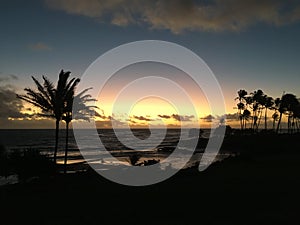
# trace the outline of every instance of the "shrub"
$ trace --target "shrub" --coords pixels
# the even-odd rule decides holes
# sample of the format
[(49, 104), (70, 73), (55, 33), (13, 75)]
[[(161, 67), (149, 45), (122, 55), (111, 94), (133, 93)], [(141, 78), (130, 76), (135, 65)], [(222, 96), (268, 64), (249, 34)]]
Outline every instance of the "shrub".
[(53, 163), (48, 155), (42, 154), (39, 150), (28, 148), (30, 149), (17, 150), (13, 150), (9, 155), (9, 163), (10, 167), (9, 169), (13, 171), (13, 173), (17, 174), (20, 180), (25, 180), (32, 177), (46, 177), (54, 174), (55, 170), (55, 164)]

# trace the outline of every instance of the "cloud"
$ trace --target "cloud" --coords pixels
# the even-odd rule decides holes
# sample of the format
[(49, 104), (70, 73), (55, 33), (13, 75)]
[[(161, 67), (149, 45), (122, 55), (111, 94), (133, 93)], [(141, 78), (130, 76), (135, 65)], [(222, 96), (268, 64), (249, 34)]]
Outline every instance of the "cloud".
[(231, 114), (227, 114), (224, 116), (221, 117), (225, 117), (227, 121), (232, 120), (238, 120), (239, 118), (239, 117), (238, 113), (235, 113)]
[(278, 0), (210, 0), (203, 1), (189, 0), (92, 0), (45, 0), (46, 5), (52, 9), (64, 11), (69, 14), (81, 15), (95, 19), (102, 22), (107, 22), (121, 26), (126, 26), (130, 24), (146, 25), (151, 29), (166, 29), (175, 33), (179, 33), (186, 30), (219, 31), (229, 30), (232, 31), (238, 31), (246, 28), (256, 23), (262, 23), (276, 25), (282, 25), (300, 21), (300, 2), (296, 0), (288, 0), (284, 1)]
[(178, 121), (193, 121), (191, 120), (195, 118), (195, 116), (193, 115), (184, 115), (172, 114), (172, 118)]
[(199, 118), (205, 122), (209, 122), (207, 123), (213, 122), (213, 120), (217, 120), (216, 119), (220, 121), (225, 121), (223, 122), (227, 121), (228, 122), (237, 121), (239, 117), (237, 113), (229, 113), (229, 114), (213, 116), (214, 115), (209, 115)]
[(1, 83), (6, 82), (13, 80), (18, 80), (18, 77), (17, 76), (12, 74), (6, 75), (2, 75), (1, 71), (0, 73), (1, 77), (0, 76), (0, 81)]
[(23, 118), (24, 116), (25, 115), (20, 112), (23, 108), (23, 105), (21, 100), (17, 98), (14, 89), (12, 89), (10, 85), (0, 85), (0, 100), (1, 104), (0, 111), (0, 119), (3, 120), (7, 120), (10, 118)]
[(154, 121), (152, 119), (142, 116), (135, 116), (134, 114), (133, 119), (134, 119), (142, 121)]
[(207, 115), (207, 116), (200, 118), (204, 121), (207, 122), (211, 122), (215, 119), (217, 119), (212, 115)]
[(163, 119), (171, 119), (171, 118), (177, 121), (193, 121), (191, 120), (195, 118), (195, 116), (193, 115), (183, 115), (174, 114), (170, 115), (159, 115), (157, 116)]
[(116, 119), (113, 119), (111, 116), (110, 119), (101, 121), (95, 121), (97, 129), (98, 128), (113, 128), (111, 127), (118, 128), (122, 128), (126, 127), (126, 123)]
[(52, 49), (50, 46), (44, 43), (40, 42), (34, 44), (30, 44), (28, 47), (32, 50), (37, 51), (51, 51)]
[(158, 117), (165, 119), (170, 119), (172, 117), (168, 115), (158, 115)]
[(129, 119), (126, 121), (129, 122), (131, 124), (137, 124), (137, 122), (133, 120)]

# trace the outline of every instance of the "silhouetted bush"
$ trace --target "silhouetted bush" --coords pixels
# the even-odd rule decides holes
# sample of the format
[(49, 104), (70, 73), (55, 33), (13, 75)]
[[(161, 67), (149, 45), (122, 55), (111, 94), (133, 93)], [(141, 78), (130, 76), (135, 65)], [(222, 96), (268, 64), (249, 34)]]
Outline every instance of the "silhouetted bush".
[(26, 149), (22, 150), (13, 150), (9, 155), (9, 170), (10, 170), (15, 174), (17, 174), (20, 180), (27, 180), (28, 178), (37, 177), (47, 177), (54, 174), (55, 172), (55, 166), (54, 164), (48, 156), (35, 149)]
[(140, 158), (141, 157), (136, 154), (132, 154), (134, 155), (130, 155), (129, 158), (129, 163), (134, 166), (137, 165), (137, 161), (138, 162)]

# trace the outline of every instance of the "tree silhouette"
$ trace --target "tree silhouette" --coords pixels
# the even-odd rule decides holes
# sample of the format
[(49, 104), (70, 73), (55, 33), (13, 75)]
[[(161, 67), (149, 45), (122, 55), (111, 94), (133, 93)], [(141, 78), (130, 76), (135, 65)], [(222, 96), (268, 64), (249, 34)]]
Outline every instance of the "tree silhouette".
[(87, 120), (94, 116), (95, 112), (95, 109), (99, 107), (95, 106), (89, 106), (85, 103), (97, 101), (89, 94), (85, 94), (92, 88), (88, 88), (84, 90), (75, 96), (74, 97), (75, 91), (75, 89), (79, 81), (78, 79), (76, 83), (75, 81), (68, 91), (66, 95), (64, 111), (62, 118), (65, 121), (66, 125), (66, 136), (65, 145), (64, 166), (64, 173), (66, 173), (67, 164), (68, 152), (69, 127), (70, 122), (74, 119)]
[(300, 103), (294, 107), (293, 114), (293, 126), (294, 124), (293, 129), (297, 128), (296, 129), (298, 133), (300, 129), (299, 125), (300, 115)]
[(59, 107), (58, 106), (56, 101), (55, 90), (53, 85), (44, 75), (43, 78), (44, 81), (43, 86), (35, 77), (31, 76), (38, 90), (34, 90), (30, 88), (25, 88), (26, 94), (24, 95), (18, 95), (17, 93), (17, 97), (31, 104), (36, 107), (37, 107), (42, 110), (40, 111), (42, 112), (37, 115), (44, 117), (56, 118), (56, 136), (54, 155), (54, 161), (56, 164), (56, 154), (58, 147), (58, 140), (59, 122), (61, 118), (61, 111), (55, 108)]
[(273, 110), (274, 108), (273, 109), (274, 104), (274, 100), (273, 98), (266, 95), (264, 97), (265, 116), (265, 130), (267, 130), (267, 115), (268, 109)]
[(272, 116), (273, 120), (273, 131), (275, 131), (275, 126), (277, 119), (278, 121), (279, 113), (278, 115), (277, 111), (275, 111)]
[(237, 104), (238, 113), (240, 122), (241, 130), (245, 129), (244, 128), (244, 122), (243, 111), (244, 111), (246, 107), (245, 108), (246, 102), (246, 97), (248, 93), (244, 90), (242, 89), (238, 91), (238, 97), (237, 97), (234, 99), (240, 101)]
[(293, 116), (293, 112), (298, 104), (299, 104), (299, 102), (295, 95), (291, 94), (284, 94), (281, 98), (278, 104), (279, 106), (278, 110), (280, 114), (277, 126), (276, 134), (277, 133), (279, 132), (279, 128), (281, 123), (282, 117), (283, 114), (287, 114), (288, 118), (288, 132), (290, 132), (292, 123), (291, 120)]
[(56, 121), (55, 126), (55, 146), (53, 159), (55, 164), (57, 160), (58, 142), (59, 128), (59, 124), (62, 118), (64, 111), (66, 95), (67, 95), (69, 89), (75, 84), (79, 82), (78, 79), (73, 78), (69, 81), (70, 72), (64, 72), (62, 69), (59, 74), (59, 78), (55, 89), (54, 85), (47, 77), (43, 76), (43, 86), (33, 75), (32, 78), (38, 90), (34, 90), (30, 88), (25, 88), (26, 94), (24, 95), (17, 95), (17, 97), (41, 109), (42, 113), (37, 114), (44, 117), (55, 118)]
[(263, 108), (265, 103), (264, 94), (262, 90), (258, 90), (251, 93), (252, 101), (253, 118), (253, 122), (252, 127), (254, 131), (257, 131), (259, 127), (261, 119), (262, 113)]
[[(241, 128), (241, 130), (247, 129), (247, 121), (252, 117), (251, 128), (252, 130), (258, 132), (263, 116), (264, 118), (264, 129), (267, 130), (268, 128), (267, 121), (268, 123), (268, 110), (272, 110), (276, 111), (272, 114), (273, 122), (273, 131), (279, 132), (279, 129), (281, 125), (283, 115), (287, 115), (288, 132), (300, 131), (300, 100), (295, 95), (291, 94), (287, 94), (283, 93), (282, 97), (274, 99), (270, 96), (267, 95), (260, 89), (250, 93), (250, 94), (245, 90), (242, 89), (238, 91), (238, 96), (234, 99), (238, 101), (237, 106), (239, 119)], [(276, 120), (278, 123), (276, 128)]]
[(247, 127), (247, 122), (245, 121), (248, 121), (251, 116), (251, 112), (247, 109), (245, 109), (242, 114), (243, 126), (244, 129), (248, 128)]

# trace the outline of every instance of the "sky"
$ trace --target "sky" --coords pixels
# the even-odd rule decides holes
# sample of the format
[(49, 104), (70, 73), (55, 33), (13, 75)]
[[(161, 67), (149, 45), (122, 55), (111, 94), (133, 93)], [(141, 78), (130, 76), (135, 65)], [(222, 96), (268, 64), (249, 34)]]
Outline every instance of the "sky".
[[(73, 77), (81, 77), (84, 72), (99, 56), (112, 49), (129, 42), (144, 40), (160, 40), (172, 42), (188, 48), (204, 60), (216, 77), (223, 91), (227, 113), (232, 114), (236, 112), (234, 99), (239, 89), (245, 89), (250, 92), (260, 89), (272, 97), (280, 97), (284, 91), (300, 96), (300, 2), (296, 0), (281, 1), (277, 0), (194, 0), (108, 0), (55, 0), (27, 1), (5, 0), (0, 2), (0, 97), (5, 106), (0, 109), (0, 128), (46, 128), (53, 127), (53, 121), (46, 121), (31, 115), (35, 110), (13, 97), (15, 92), (22, 93), (25, 87), (33, 87), (32, 75), (39, 78), (43, 75), (56, 82), (60, 69), (71, 71)], [(189, 91), (193, 102), (199, 112), (195, 115), (190, 111), (179, 113), (170, 102), (154, 97), (142, 100), (129, 112), (111, 113), (112, 95), (109, 91), (98, 102), (101, 112), (100, 125), (107, 124), (111, 118), (119, 117), (120, 125), (128, 122), (132, 125), (152, 123), (158, 125), (161, 121), (168, 125), (176, 125), (179, 120), (188, 124), (199, 119), (204, 123), (211, 117), (203, 93), (194, 91), (192, 87)], [(120, 89), (121, 80), (131, 80), (135, 70), (145, 69), (144, 74), (157, 72), (156, 66), (142, 65), (122, 70), (122, 79), (117, 77), (111, 85), (115, 91)], [(169, 72), (181, 74), (176, 68), (168, 67)], [(182, 82), (189, 80), (182, 74)], [(163, 71), (167, 68), (157, 66)]]

